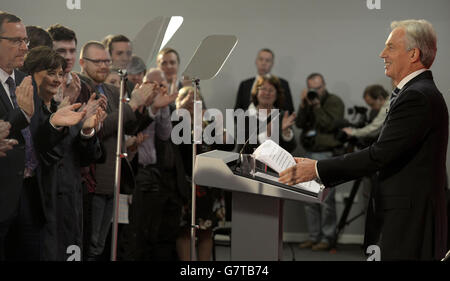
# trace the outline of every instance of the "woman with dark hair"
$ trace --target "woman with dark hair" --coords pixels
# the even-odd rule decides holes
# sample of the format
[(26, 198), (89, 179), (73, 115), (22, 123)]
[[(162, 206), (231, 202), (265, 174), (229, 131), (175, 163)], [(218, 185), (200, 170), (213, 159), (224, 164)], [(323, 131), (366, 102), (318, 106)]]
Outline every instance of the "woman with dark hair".
[(57, 92), (63, 80), (64, 71), (63, 70), (66, 66), (66, 62), (64, 58), (48, 47), (43, 46), (39, 46), (32, 49), (27, 55), (24, 62), (23, 69), (24, 71), (32, 76), (34, 84), (35, 90), (40, 98), (48, 108), (50, 111), (50, 106), (52, 98)]
[[(56, 145), (44, 151), (38, 149), (39, 139), (47, 136), (33, 134), (33, 124), (31, 129), (34, 143), (38, 152), (38, 167), (36, 171), (44, 202), (46, 218), (43, 234), (43, 245), (41, 255), (41, 260), (66, 260), (73, 253), (67, 249), (72, 245), (78, 246), (81, 251), (82, 231), (82, 196), (80, 168), (98, 159), (102, 154), (95, 132), (99, 124), (106, 115), (100, 107), (100, 101), (95, 100), (95, 95), (92, 95), (85, 109), (86, 115), (79, 123), (57, 129), (64, 132)], [(66, 62), (64, 58), (48, 47), (36, 47), (27, 54), (24, 64), (24, 69), (32, 76), (34, 92), (35, 112), (32, 118), (47, 118), (57, 111), (70, 106), (67, 99), (63, 100), (62, 104), (57, 103), (53, 98), (57, 93), (63, 81)]]
[[(275, 76), (271, 75), (270, 77), (259, 77), (251, 94), (252, 102), (248, 109), (248, 116), (245, 116), (245, 140), (249, 140), (248, 144), (238, 146), (239, 152), (244, 148), (243, 153), (251, 154), (263, 142), (268, 139), (276, 139), (273, 134), (278, 134), (279, 145), (289, 152), (293, 151), (296, 146), (293, 130), (291, 128), (295, 121), (295, 113), (289, 115), (287, 111), (281, 111), (280, 107), (284, 102), (284, 91), (280, 84), (279, 79)], [(272, 132), (272, 127), (277, 128), (272, 122), (278, 122), (278, 132)], [(257, 143), (250, 143), (255, 135), (257, 139)], [(240, 121), (238, 116), (238, 123)]]

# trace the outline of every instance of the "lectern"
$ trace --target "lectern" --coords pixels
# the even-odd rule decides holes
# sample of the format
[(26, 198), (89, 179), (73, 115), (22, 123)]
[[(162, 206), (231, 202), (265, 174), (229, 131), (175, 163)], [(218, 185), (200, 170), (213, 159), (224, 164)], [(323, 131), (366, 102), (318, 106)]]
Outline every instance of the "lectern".
[(232, 192), (232, 222), (231, 245), (231, 260), (236, 261), (271, 261), (282, 260), (283, 208), (283, 200), (287, 199), (317, 203), (321, 203), (323, 199), (323, 185), (317, 192), (304, 188), (285, 185), (278, 182), (273, 178), (277, 174), (271, 174), (264, 165), (256, 165), (252, 173), (245, 169), (238, 153), (215, 150), (195, 156), (194, 180), (197, 185), (208, 186), (224, 189)]

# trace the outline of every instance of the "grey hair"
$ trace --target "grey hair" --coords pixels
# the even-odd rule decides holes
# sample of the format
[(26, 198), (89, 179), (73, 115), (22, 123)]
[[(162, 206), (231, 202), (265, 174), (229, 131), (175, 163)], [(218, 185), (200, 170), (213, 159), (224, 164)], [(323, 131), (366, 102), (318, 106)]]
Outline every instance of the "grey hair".
[(164, 73), (161, 69), (157, 68), (150, 68), (146, 73), (143, 79), (144, 81), (148, 81), (148, 75), (149, 77), (152, 73), (156, 72), (160, 73), (163, 79), (167, 81), (167, 80)]
[(420, 20), (415, 20), (393, 21), (391, 24), (391, 28), (392, 30), (398, 27), (404, 29), (406, 34), (405, 38), (407, 50), (418, 48), (420, 51), (420, 60), (423, 65), (427, 68), (431, 67), (436, 55), (437, 49), (437, 39), (436, 34), (432, 25), (427, 21), (422, 19)]

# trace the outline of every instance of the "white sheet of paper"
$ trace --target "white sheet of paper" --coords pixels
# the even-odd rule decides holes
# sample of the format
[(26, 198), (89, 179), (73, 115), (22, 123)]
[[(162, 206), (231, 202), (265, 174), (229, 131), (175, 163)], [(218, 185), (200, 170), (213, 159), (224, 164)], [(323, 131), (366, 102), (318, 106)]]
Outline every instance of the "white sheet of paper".
[(272, 140), (268, 139), (263, 143), (255, 150), (253, 154), (256, 160), (258, 160), (264, 163), (274, 170), (279, 173), (290, 167), (294, 166), (296, 163), (292, 155)]
[[(263, 143), (255, 150), (253, 154), (256, 159), (262, 162), (267, 165), (274, 170), (279, 173), (290, 167), (294, 166), (296, 163), (294, 157), (288, 152), (276, 143), (269, 139)], [(321, 190), (321, 185), (315, 181), (310, 181), (308, 182), (300, 183), (293, 186), (301, 189), (313, 192), (318, 194)], [(278, 182), (279, 177), (272, 176), (261, 172), (257, 172), (254, 176), (259, 176), (264, 178)]]

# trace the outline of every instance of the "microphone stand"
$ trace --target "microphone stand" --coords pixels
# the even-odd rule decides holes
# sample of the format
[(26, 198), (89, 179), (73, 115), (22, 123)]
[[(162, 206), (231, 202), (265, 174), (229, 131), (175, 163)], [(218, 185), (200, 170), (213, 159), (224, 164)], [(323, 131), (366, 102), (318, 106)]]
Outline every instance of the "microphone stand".
[(125, 97), (125, 91), (127, 76), (126, 70), (122, 69), (118, 71), (118, 73), (121, 80), (119, 103), (118, 120), (117, 140), (116, 155), (115, 176), (114, 193), (113, 216), (112, 238), (111, 241), (111, 261), (117, 261), (117, 249), (118, 227), (118, 218), (120, 195), (120, 189), (121, 167), (121, 158), (127, 157), (127, 153), (122, 153), (123, 127), (123, 105), (130, 100)]
[[(201, 140), (202, 134), (200, 136), (200, 140), (197, 139), (196, 116), (197, 90), (199, 86), (199, 79), (193, 78), (192, 82), (194, 89), (194, 98), (193, 102), (194, 106), (193, 115), (193, 141), (192, 156), (193, 154), (192, 161), (192, 179), (191, 186), (192, 184), (191, 201), (191, 228), (190, 235), (191, 233), (190, 248), (190, 260), (195, 262), (196, 258), (196, 230), (200, 227), (196, 223), (196, 187), (194, 179), (194, 170), (195, 160), (197, 152), (196, 144), (201, 144)], [(200, 100), (200, 111), (202, 108), (202, 104)], [(199, 128), (202, 129), (202, 127)], [(199, 131), (202, 132), (202, 130)]]

